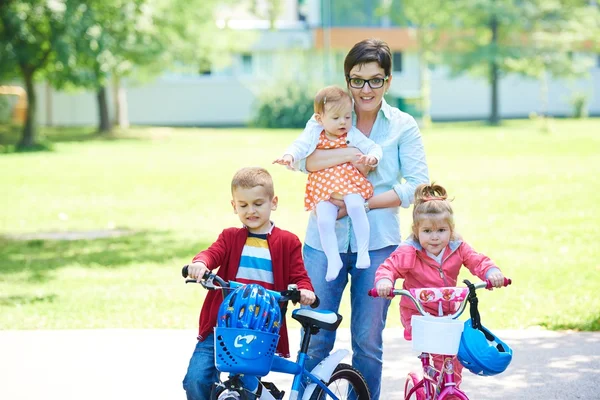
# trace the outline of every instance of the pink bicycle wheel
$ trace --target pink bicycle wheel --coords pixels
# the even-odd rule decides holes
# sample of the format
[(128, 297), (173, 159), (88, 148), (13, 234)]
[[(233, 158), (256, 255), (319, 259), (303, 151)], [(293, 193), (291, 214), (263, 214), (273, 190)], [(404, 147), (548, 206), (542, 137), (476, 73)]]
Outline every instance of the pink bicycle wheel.
[[(412, 372), (407, 375), (405, 385), (404, 396), (405, 400), (426, 400), (423, 388), (423, 382), (419, 378), (416, 373)], [(408, 396), (411, 391), (414, 387), (418, 388), (408, 397)]]

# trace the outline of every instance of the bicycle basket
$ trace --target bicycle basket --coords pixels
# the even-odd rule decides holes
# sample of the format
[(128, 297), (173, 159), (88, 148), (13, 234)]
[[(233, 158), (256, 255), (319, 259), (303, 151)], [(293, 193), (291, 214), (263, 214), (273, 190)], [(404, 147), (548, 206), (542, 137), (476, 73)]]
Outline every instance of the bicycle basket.
[(463, 327), (463, 323), (448, 317), (437, 317), (413, 315), (411, 320), (412, 330), (412, 348), (418, 352), (422, 352), (434, 354), (455, 355), (458, 353)]
[(259, 331), (251, 329), (237, 328), (215, 327), (215, 364), (217, 369), (222, 372), (236, 373), (260, 376), (264, 376), (269, 373), (280, 335), (267, 332)]

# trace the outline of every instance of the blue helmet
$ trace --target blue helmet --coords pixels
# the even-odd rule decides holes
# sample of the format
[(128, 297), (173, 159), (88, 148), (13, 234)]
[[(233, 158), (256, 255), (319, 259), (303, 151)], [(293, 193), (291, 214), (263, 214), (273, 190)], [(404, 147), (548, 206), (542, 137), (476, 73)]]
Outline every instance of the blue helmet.
[(278, 334), (281, 323), (281, 311), (279, 305), (275, 299), (265, 288), (257, 284), (249, 284), (239, 287), (227, 295), (219, 308), (217, 324), (218, 327), (251, 329), (271, 333)]
[(472, 327), (472, 320), (468, 319), (465, 323), (457, 356), (462, 365), (470, 371), (475, 374), (486, 376), (490, 376), (498, 374), (504, 371), (508, 366), (512, 359), (512, 349), (506, 344), (482, 326), (478, 329)]

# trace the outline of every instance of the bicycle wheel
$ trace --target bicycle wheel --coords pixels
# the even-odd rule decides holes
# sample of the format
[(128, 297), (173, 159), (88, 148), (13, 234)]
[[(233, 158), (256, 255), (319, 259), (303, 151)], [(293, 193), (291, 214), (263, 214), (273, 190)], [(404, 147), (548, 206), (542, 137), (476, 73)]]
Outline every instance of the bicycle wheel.
[[(423, 388), (419, 378), (416, 373), (412, 372), (407, 375), (405, 384), (404, 397), (405, 400), (425, 400), (425, 396)], [(410, 391), (415, 387), (421, 385), (410, 397), (407, 397)]]
[[(341, 363), (337, 366), (332, 375), (327, 385), (337, 398), (341, 400), (349, 399), (370, 400), (370, 394), (365, 380), (361, 373), (350, 365)], [(319, 387), (317, 387), (310, 400), (322, 400), (331, 399), (323, 389)]]
[(234, 392), (228, 390), (224, 387), (215, 383), (212, 387), (210, 396), (210, 400), (248, 400), (248, 396), (246, 394), (243, 390), (239, 393), (236, 391), (232, 391)]

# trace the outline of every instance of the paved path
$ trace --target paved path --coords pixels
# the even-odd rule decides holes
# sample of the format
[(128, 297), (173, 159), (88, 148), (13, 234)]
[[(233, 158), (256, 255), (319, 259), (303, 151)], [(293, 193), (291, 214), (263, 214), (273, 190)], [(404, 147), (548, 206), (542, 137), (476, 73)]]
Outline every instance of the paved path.
[[(180, 384), (194, 344), (194, 330), (56, 330), (52, 331), (0, 331), (0, 399), (5, 400), (89, 400), (186, 399)], [(520, 331), (502, 331), (496, 333), (512, 346), (515, 353), (513, 362), (505, 373), (496, 377), (482, 378), (466, 372), (463, 387), (473, 400), (501, 399), (506, 400), (541, 400), (600, 399), (598, 388), (600, 384), (600, 333), (549, 332), (542, 330), (532, 329)], [(382, 399), (401, 399), (406, 371), (419, 366), (418, 360), (402, 337), (400, 328), (390, 328), (385, 331), (384, 381)], [(349, 331), (345, 328), (339, 332), (337, 347), (349, 348)], [(286, 382), (291, 382), (283, 375), (275, 373), (272, 379), (280, 388), (286, 388)], [(291, 344), (298, 343), (299, 331), (290, 330)], [(297, 346), (291, 352), (297, 352)]]

